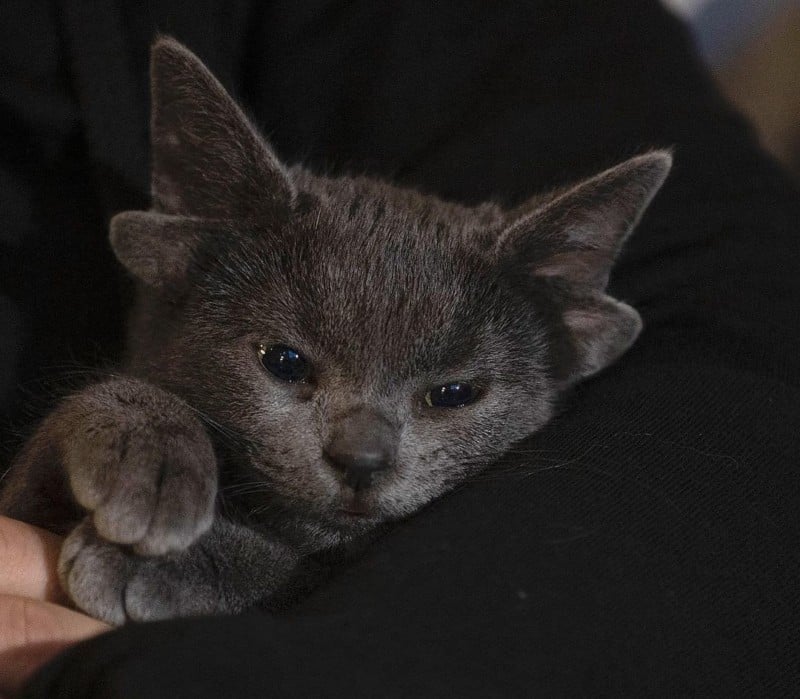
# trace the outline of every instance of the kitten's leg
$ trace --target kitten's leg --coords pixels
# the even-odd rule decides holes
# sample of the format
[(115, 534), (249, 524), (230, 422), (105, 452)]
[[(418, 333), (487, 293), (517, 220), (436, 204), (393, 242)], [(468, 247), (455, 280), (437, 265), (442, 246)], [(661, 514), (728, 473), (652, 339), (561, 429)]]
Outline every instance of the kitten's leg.
[[(93, 385), (63, 401), (45, 420), (13, 464), (0, 506), (0, 512), (60, 531), (80, 521), (82, 509), (89, 511), (96, 530), (107, 541), (130, 545), (144, 554), (162, 554), (188, 547), (211, 526), (217, 486), (217, 468), (213, 448), (204, 428), (187, 404), (172, 394), (136, 379), (120, 378)], [(57, 521), (60, 516), (71, 521)]]
[(77, 527), (65, 541), (59, 564), (59, 573), (63, 586), (82, 610), (102, 620), (119, 625), (128, 620), (145, 621), (184, 616), (239, 611), (267, 596), (285, 582), (297, 565), (298, 557), (295, 551), (281, 542), (219, 517), (211, 529), (188, 549), (163, 556), (148, 557), (137, 555), (128, 548), (111, 544), (99, 537), (89, 519)]

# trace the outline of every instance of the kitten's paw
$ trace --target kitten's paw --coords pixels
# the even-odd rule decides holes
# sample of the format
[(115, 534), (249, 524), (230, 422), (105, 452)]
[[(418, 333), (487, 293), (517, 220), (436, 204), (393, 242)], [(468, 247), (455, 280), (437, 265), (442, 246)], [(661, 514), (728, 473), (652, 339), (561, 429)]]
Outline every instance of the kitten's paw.
[(68, 536), (63, 545), (59, 562), (59, 574), (62, 586), (76, 605), (87, 614), (114, 625), (120, 625), (128, 621), (149, 621), (226, 611), (222, 599), (213, 568), (208, 568), (208, 560), (192, 551), (157, 557), (138, 556), (125, 547), (110, 543), (99, 536), (88, 518)]
[(122, 625), (127, 619), (124, 603), (125, 588), (135, 566), (134, 555), (100, 538), (88, 518), (72, 531), (63, 543), (58, 564), (58, 574), (63, 589), (80, 609), (89, 615), (113, 625)]
[(125, 610), (129, 621), (151, 621), (232, 611), (225, 602), (215, 571), (199, 570), (195, 565), (197, 561), (186, 560), (186, 553), (173, 556), (144, 559), (129, 578), (124, 597)]
[(69, 443), (64, 456), (72, 490), (77, 502), (92, 512), (95, 526), (101, 536), (112, 543), (132, 545), (138, 554), (161, 555), (188, 547), (211, 526), (217, 486), (216, 462), (212, 445), (203, 427), (196, 419), (177, 410), (145, 417), (133, 410), (115, 420), (88, 421)]

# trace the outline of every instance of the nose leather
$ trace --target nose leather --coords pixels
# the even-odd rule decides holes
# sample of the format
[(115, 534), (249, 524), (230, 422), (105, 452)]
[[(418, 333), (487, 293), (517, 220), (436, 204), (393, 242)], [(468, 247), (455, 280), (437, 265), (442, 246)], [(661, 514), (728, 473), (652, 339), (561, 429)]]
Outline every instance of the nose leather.
[(362, 409), (349, 414), (335, 423), (332, 437), (325, 449), (325, 455), (334, 469), (342, 473), (347, 484), (355, 490), (362, 490), (371, 486), (377, 473), (389, 469), (393, 465), (397, 444), (396, 431), (383, 417), (373, 411)]

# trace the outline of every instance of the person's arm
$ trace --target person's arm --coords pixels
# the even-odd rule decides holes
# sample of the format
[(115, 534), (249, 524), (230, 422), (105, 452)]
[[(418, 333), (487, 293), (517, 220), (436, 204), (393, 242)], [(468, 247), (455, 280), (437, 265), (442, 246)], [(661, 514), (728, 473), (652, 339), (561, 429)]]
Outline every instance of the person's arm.
[(61, 541), (60, 537), (40, 529), (0, 516), (0, 623), (0, 697), (17, 691), (38, 668), (67, 647), (79, 641), (106, 631), (106, 625), (66, 607), (66, 601), (57, 581), (56, 566)]

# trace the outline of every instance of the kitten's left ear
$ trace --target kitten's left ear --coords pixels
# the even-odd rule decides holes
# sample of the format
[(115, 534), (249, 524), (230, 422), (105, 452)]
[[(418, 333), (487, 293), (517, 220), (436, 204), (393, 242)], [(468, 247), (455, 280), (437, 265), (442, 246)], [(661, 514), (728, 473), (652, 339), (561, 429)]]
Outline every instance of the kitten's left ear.
[(641, 330), (641, 319), (634, 309), (604, 293), (612, 266), (622, 246), (669, 173), (673, 159), (667, 151), (655, 151), (632, 159), (578, 184), (538, 207), (523, 207), (523, 211), (497, 239), (495, 252), (500, 263), (524, 268), (531, 275), (553, 281), (562, 305), (562, 318), (575, 348), (576, 362), (569, 372), (569, 382), (595, 373), (614, 361), (630, 347)]
[(151, 93), (152, 191), (154, 208), (163, 213), (211, 219), (252, 218), (289, 210), (294, 192), (283, 165), (220, 83), (193, 53), (172, 38), (161, 37), (153, 46), (151, 56)]

